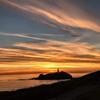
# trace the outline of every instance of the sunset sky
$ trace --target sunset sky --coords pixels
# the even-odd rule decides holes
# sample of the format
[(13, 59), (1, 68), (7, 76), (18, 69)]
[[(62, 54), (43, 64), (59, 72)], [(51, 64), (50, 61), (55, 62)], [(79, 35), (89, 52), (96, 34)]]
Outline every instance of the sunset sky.
[(31, 73), (52, 72), (59, 68), (74, 75), (82, 75), (86, 73), (98, 70), (100, 70), (100, 0), (0, 0), (0, 74), (14, 74)]

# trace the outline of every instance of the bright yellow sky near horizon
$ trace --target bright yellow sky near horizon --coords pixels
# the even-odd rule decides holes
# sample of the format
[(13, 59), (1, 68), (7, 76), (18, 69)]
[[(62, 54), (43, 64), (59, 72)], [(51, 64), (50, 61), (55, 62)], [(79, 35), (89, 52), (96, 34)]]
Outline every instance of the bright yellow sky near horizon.
[[(76, 65), (71, 63), (56, 63), (52, 62), (54, 63), (50, 62), (20, 62), (18, 63), (18, 62), (16, 63), (0, 64), (0, 66), (2, 66), (0, 70), (0, 74), (2, 75), (6, 74), (4, 75), (17, 74), (26, 74), (24, 73), (29, 74), (38, 74), (43, 73), (56, 72), (58, 67), (60, 70), (60, 71), (64, 71), (69, 73), (76, 77), (79, 76), (81, 76), (88, 73), (93, 72), (97, 70), (99, 70), (99, 68), (98, 64), (80, 63), (76, 63)], [(87, 67), (87, 66), (91, 66), (92, 67)]]

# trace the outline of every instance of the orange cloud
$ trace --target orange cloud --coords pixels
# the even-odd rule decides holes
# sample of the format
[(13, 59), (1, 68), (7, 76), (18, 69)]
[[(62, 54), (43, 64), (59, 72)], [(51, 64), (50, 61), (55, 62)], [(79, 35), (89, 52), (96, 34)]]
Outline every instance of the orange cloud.
[(81, 43), (75, 42), (77, 43), (70, 42), (64, 43), (66, 42), (52, 41), (49, 40), (48, 42), (42, 43), (42, 46), (41, 44), (33, 43), (18, 43), (14, 44), (12, 48), (0, 48), (0, 61), (3, 62), (3, 61), (6, 62), (17, 62), (30, 61), (37, 62), (35, 61), (40, 62), (54, 62), (52, 63), (56, 62), (71, 63), (99, 63), (100, 61), (100, 52), (97, 50), (92, 46), (86, 43)]
[[(39, 43), (19, 43), (15, 43), (12, 47), (8, 48), (0, 48), (0, 69), (1, 73), (5, 73), (9, 71), (12, 73), (18, 73), (22, 73), (22, 70), (28, 73), (34, 72), (38, 72), (39, 70), (42, 72), (51, 71), (49, 70), (55, 71), (55, 69), (59, 67), (62, 70), (68, 71), (73, 74), (75, 72), (76, 73), (78, 67), (81, 70), (84, 70), (81, 68), (89, 69), (87, 70), (91, 71), (95, 70), (100, 69), (100, 51), (96, 50), (95, 47), (87, 43), (71, 42), (65, 42), (49, 40), (47, 41), (42, 43), (42, 45)], [(73, 69), (75, 69), (74, 72), (73, 72), (72, 73)], [(69, 69), (70, 67), (70, 71)], [(81, 75), (81, 71), (80, 72)], [(19, 72), (18, 71), (19, 69)]]

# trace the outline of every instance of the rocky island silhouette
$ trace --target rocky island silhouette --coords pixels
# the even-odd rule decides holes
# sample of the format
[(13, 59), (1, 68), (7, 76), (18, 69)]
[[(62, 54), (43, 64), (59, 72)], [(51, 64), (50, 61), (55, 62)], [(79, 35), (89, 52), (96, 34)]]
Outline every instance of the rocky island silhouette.
[(72, 76), (68, 73), (63, 71), (59, 71), (59, 69), (57, 69), (57, 72), (45, 74), (40, 74), (37, 78), (33, 78), (33, 79), (42, 80), (55, 80), (68, 79), (72, 79)]

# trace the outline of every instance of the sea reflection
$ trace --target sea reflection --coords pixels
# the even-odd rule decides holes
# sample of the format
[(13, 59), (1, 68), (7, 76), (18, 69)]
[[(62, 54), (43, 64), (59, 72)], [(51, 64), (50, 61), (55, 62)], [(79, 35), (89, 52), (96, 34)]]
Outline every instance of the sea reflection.
[[(49, 84), (54, 83), (59, 81), (57, 80), (28, 80), (28, 79), (33, 77), (34, 76), (35, 77), (37, 75), (33, 75), (29, 74), (31, 75), (4, 75), (0, 76), (0, 91), (11, 91), (19, 89), (33, 87), (38, 86), (44, 84)], [(19, 80), (21, 79), (26, 79), (24, 80)]]

